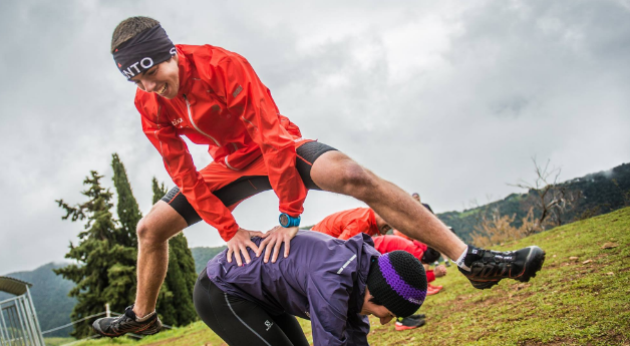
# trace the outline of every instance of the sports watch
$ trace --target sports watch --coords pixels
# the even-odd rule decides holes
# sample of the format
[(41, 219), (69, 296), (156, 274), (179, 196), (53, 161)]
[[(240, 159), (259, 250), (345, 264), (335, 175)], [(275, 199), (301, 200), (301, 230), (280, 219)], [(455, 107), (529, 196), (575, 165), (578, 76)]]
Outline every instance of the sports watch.
[(279, 217), (279, 222), (282, 227), (287, 228), (292, 227), (296, 227), (300, 226), (301, 216), (293, 217), (285, 213), (281, 213)]

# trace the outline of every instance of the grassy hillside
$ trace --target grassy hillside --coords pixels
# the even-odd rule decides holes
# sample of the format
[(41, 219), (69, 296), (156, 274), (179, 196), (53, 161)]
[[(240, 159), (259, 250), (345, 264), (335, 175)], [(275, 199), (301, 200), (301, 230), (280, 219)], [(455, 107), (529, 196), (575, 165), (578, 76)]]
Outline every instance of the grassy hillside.
[[(372, 345), (538, 345), (630, 345), (630, 207), (607, 214), (567, 225), (506, 245), (505, 250), (536, 244), (547, 250), (547, 259), (542, 271), (529, 284), (506, 280), (491, 290), (481, 291), (473, 289), (462, 276), (452, 271), (444, 278), (436, 282), (446, 287), (442, 292), (428, 298), (421, 311), (428, 316), (427, 325), (419, 329), (401, 332), (395, 332), (392, 323), (381, 327), (375, 319), (369, 338)], [(148, 337), (138, 342), (122, 338), (114, 340), (104, 339), (74, 344), (78, 346), (131, 344), (139, 345), (187, 345), (223, 345), (222, 341), (201, 323), (197, 322), (190, 326)], [(304, 331), (310, 336), (309, 322), (303, 321)]]

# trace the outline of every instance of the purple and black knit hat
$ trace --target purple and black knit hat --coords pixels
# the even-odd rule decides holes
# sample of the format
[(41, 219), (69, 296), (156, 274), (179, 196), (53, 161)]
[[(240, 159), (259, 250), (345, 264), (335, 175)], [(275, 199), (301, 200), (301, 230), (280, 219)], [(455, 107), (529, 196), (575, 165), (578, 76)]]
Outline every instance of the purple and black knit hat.
[(417, 311), (423, 303), (425, 299), (427, 291), (427, 283), (426, 274), (423, 266), (419, 260), (409, 253), (404, 251), (394, 251), (373, 259), (367, 281), (369, 291), (376, 301), (384, 306), (397, 317), (408, 317)]

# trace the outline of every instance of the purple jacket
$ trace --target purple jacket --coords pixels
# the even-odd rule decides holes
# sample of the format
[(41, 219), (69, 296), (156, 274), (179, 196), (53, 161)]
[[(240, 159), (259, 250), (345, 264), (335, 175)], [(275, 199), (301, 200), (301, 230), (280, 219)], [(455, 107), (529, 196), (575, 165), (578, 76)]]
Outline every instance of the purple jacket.
[[(367, 316), (358, 314), (362, 308), (368, 272), (371, 258), (381, 256), (374, 248), (373, 240), (365, 234), (360, 234), (345, 241), (337, 239), (322, 233), (310, 231), (300, 231), (291, 242), (290, 256), (283, 258), (283, 248), (276, 263), (263, 263), (263, 254), (257, 259), (253, 251), (249, 250), (252, 262), (241, 267), (237, 266), (236, 261), (226, 262), (227, 249), (208, 262), (207, 269), (208, 276), (223, 292), (257, 303), (272, 315), (285, 312), (311, 321), (314, 345), (368, 345), (367, 336), (370, 326)], [(253, 238), (254, 243), (259, 244), (263, 239)]]

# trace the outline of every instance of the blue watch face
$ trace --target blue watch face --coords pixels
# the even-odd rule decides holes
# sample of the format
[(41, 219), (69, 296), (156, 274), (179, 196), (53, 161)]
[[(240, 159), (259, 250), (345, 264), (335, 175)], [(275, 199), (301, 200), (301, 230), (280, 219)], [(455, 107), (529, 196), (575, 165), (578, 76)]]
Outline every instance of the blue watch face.
[(288, 226), (289, 222), (289, 220), (288, 215), (284, 214), (281, 214), (279, 220), (281, 225), (284, 227)]

